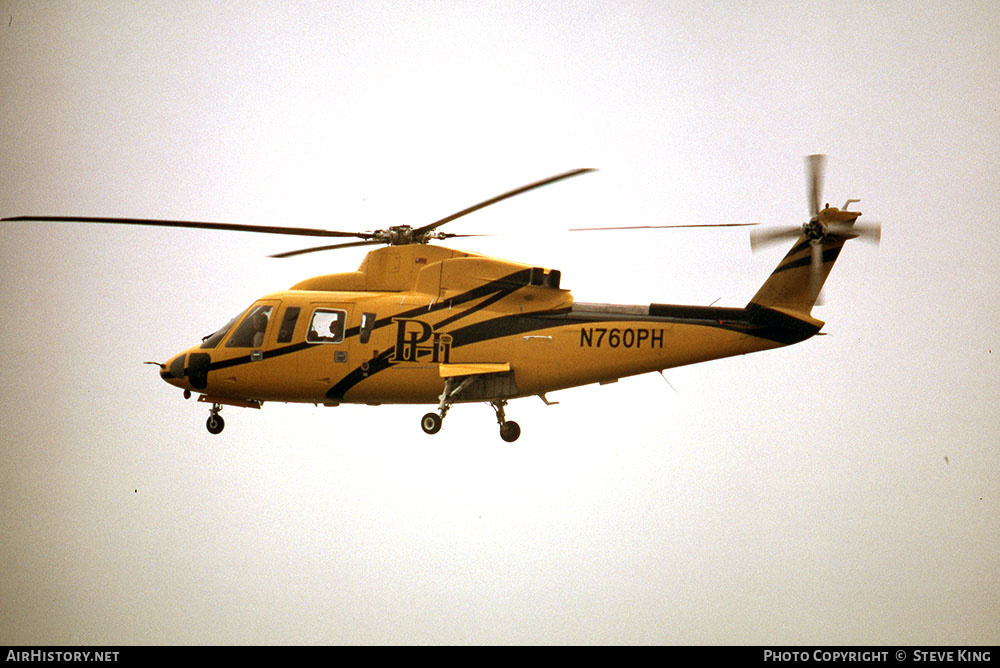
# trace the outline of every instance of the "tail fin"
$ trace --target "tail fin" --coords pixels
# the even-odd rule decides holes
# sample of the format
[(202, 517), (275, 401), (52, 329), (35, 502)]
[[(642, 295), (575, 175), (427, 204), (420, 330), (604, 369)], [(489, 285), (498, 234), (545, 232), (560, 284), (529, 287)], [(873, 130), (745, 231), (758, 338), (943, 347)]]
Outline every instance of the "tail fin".
[(803, 233), (749, 303), (748, 307), (761, 306), (781, 311), (794, 317), (810, 318), (811, 309), (816, 303), (823, 286), (846, 241), (843, 237), (829, 236), (818, 242), (813, 242)]
[(856, 224), (861, 212), (847, 210), (850, 205), (861, 200), (848, 199), (842, 210), (828, 205), (821, 209), (822, 178), (825, 156), (817, 154), (806, 157), (810, 219), (799, 228), (765, 230), (750, 235), (752, 247), (786, 238), (797, 238), (794, 245), (747, 306), (748, 310), (763, 310), (778, 311), (794, 319), (823, 325), (810, 315), (824, 284), (846, 241), (855, 238), (866, 238), (877, 243), (880, 237), (879, 223)]

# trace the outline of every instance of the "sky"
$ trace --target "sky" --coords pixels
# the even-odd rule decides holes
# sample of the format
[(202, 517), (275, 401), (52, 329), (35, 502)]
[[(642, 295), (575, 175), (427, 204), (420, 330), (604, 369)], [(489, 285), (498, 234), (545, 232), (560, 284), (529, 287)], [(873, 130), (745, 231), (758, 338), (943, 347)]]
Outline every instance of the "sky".
[(739, 222), (796, 225), (808, 218), (804, 155), (827, 153), (825, 197), (834, 206), (856, 197), (863, 219), (882, 223), (881, 245), (848, 244), (825, 287), (824, 335), (787, 348), (717, 361), (591, 386), (511, 402), (506, 414), (523, 428), (517, 444), (502, 443), (488, 405), (458, 405), (435, 437), (418, 428), (426, 407), (268, 404), (260, 411), (227, 407), (222, 435), (206, 432), (207, 409), (161, 381), (154, 366), (199, 341), (262, 296), (318, 274), (356, 269), (364, 247), (276, 261), (266, 255), (303, 246), (290, 237), (209, 231), (35, 223), (0, 224), (0, 360), (0, 644), (996, 644), (1000, 641), (999, 280), (995, 201), (1000, 146), (1000, 22), (993, 2), (241, 2), (0, 2), (0, 216), (61, 215), (164, 218), (354, 230), (425, 224), (504, 191), (573, 168), (599, 169), (485, 209), (450, 225), (448, 231), (491, 235), (447, 245), (562, 271), (562, 283), (580, 301), (744, 306), (784, 254), (782, 247), (751, 254), (746, 229), (568, 233), (571, 227)]

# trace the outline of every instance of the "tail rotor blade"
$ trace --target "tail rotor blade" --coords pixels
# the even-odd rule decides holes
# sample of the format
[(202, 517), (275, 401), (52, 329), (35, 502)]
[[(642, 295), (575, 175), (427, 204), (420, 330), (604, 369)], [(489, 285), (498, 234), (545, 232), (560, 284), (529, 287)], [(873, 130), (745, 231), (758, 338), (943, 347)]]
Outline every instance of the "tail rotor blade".
[(822, 190), (824, 173), (825, 161), (826, 156), (822, 154), (814, 154), (807, 156), (808, 193), (810, 210), (810, 217), (816, 216), (822, 208)]
[(827, 232), (831, 234), (853, 237), (878, 245), (881, 237), (881, 224), (877, 222), (869, 221), (852, 224), (836, 223), (831, 223), (827, 224)]
[(877, 222), (869, 221), (862, 223), (856, 223), (852, 231), (857, 234), (860, 239), (868, 241), (875, 244), (879, 244), (881, 237), (881, 224)]
[(751, 249), (755, 252), (767, 246), (782, 242), (790, 239), (795, 240), (802, 234), (802, 230), (801, 226), (777, 226), (754, 230), (750, 234)]
[(823, 259), (823, 244), (819, 242), (813, 242), (811, 245), (811, 262), (810, 266), (811, 274), (810, 278), (814, 294), (818, 293), (818, 285), (822, 269)]

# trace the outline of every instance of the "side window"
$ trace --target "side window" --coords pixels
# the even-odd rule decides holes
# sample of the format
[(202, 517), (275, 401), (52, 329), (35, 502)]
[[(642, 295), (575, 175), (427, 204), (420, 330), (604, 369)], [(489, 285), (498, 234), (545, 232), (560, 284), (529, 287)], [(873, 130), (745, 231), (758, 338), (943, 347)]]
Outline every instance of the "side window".
[(273, 307), (269, 306), (258, 306), (250, 311), (227, 342), (226, 347), (258, 347), (262, 345), (265, 333)]
[(362, 314), (362, 318), (359, 336), (359, 340), (361, 344), (367, 344), (373, 331), (376, 319), (376, 314), (367, 312)]
[(339, 343), (343, 341), (346, 322), (346, 312), (341, 310), (319, 308), (314, 311), (306, 337), (307, 342), (316, 343)]
[(300, 311), (300, 307), (291, 306), (285, 309), (277, 339), (277, 343), (286, 343), (291, 341), (294, 330)]

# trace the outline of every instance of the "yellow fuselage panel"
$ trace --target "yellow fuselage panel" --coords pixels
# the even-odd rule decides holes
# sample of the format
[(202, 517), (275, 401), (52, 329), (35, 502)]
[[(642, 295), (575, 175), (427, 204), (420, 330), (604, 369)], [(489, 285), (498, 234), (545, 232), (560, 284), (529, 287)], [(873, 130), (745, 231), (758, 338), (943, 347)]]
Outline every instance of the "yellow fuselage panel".
[[(197, 354), (211, 358), (203, 387), (191, 387), (192, 378), (167, 380), (221, 399), (324, 403), (436, 403), (444, 387), (440, 365), (509, 365), (512, 374), (507, 396), (527, 396), (781, 345), (731, 329), (647, 317), (583, 314), (570, 310), (571, 299), (565, 291), (518, 284), (519, 277), (507, 277), (441, 301), (416, 293), (369, 293), (298, 291), (276, 293), (258, 301), (244, 317), (246, 321), (258, 306), (271, 306), (271, 322), (258, 348), (230, 347), (225, 340), (213, 349), (193, 348), (187, 351), (189, 367)], [(338, 341), (317, 339), (314, 322), (329, 322), (331, 315), (343, 313), (343, 337)], [(283, 325), (290, 310), (299, 310), (290, 333)], [(482, 366), (492, 372), (500, 366)]]
[(523, 271), (535, 271), (535, 284), (540, 286), (551, 272), (528, 265), (430, 245), (387, 246), (369, 252), (357, 271), (324, 275), (307, 279), (293, 286), (292, 290), (378, 292), (402, 292), (419, 294), (439, 299), (457, 295)]
[(357, 272), (317, 277), (257, 301), (237, 322), (164, 365), (161, 375), (169, 383), (221, 400), (335, 403), (437, 403), (448, 377), (462, 375), (467, 388), (453, 399), (466, 401), (531, 395), (785, 345), (813, 336), (823, 323), (759, 303), (740, 309), (666, 305), (632, 306), (575, 304), (569, 292), (559, 289), (559, 272), (428, 245), (385, 247), (369, 253)]

